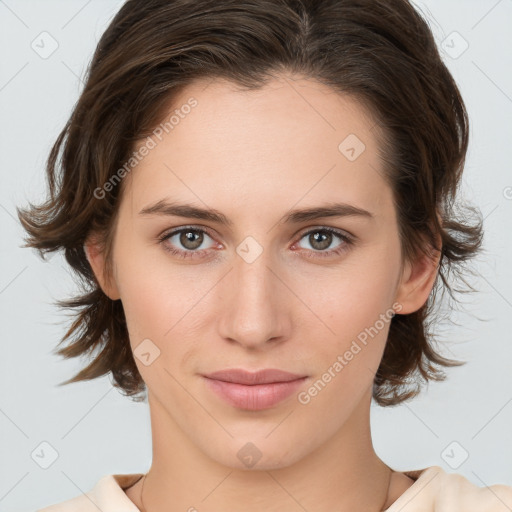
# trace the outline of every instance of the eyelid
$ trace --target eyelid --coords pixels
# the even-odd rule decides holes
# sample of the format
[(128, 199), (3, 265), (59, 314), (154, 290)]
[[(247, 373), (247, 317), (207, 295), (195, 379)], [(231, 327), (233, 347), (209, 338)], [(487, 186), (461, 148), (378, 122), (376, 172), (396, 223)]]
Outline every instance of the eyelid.
[(179, 233), (187, 230), (196, 231), (201, 231), (206, 233), (210, 238), (215, 239), (216, 237), (213, 232), (209, 227), (197, 225), (181, 225), (176, 227), (167, 229), (157, 236), (157, 239), (161, 241), (161, 240), (169, 238)]
[(326, 231), (331, 232), (341, 237), (344, 237), (348, 239), (354, 240), (355, 236), (345, 230), (325, 225), (317, 225), (304, 228), (304, 230), (299, 232), (298, 237), (301, 238), (305, 235), (317, 231)]

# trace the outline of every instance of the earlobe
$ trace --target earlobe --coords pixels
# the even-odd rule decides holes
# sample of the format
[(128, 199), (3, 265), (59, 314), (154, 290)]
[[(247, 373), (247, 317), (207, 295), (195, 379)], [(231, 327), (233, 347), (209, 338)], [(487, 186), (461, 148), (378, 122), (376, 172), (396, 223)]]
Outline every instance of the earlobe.
[(98, 283), (105, 294), (112, 300), (117, 300), (121, 297), (114, 279), (107, 275), (105, 261), (104, 252), (97, 241), (91, 238), (84, 243), (84, 251)]

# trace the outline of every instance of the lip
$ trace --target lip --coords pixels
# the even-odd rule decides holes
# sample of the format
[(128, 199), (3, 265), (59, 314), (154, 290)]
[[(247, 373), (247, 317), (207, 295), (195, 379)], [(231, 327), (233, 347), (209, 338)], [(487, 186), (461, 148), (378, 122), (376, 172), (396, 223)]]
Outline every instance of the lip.
[(227, 369), (204, 375), (207, 378), (227, 382), (248, 385), (268, 384), (270, 383), (289, 382), (306, 377), (307, 376), (292, 373), (277, 369), (263, 369), (255, 372), (251, 372), (243, 369), (233, 368), (235, 369)]
[(256, 372), (250, 372), (240, 369), (229, 369), (203, 376), (208, 387), (227, 403), (238, 408), (253, 411), (267, 409), (276, 405), (287, 398), (297, 390), (308, 377), (273, 369), (267, 369)]

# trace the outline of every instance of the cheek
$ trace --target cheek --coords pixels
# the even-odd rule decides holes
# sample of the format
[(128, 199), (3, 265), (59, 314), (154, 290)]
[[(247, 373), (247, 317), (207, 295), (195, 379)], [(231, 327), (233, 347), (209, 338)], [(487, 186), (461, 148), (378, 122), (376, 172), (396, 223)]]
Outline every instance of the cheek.
[(165, 258), (155, 258), (152, 251), (145, 249), (141, 241), (129, 236), (125, 236), (116, 247), (115, 257), (117, 282), (130, 334), (143, 338), (152, 336), (158, 339), (166, 332), (173, 323), (174, 317), (179, 315), (183, 302), (183, 294), (187, 288), (180, 279), (179, 272), (171, 271), (171, 266), (165, 264)]
[[(203, 322), (207, 315), (208, 300), (201, 298), (206, 296), (211, 284), (205, 279), (194, 279), (192, 267), (177, 267), (169, 264), (165, 257), (159, 257), (148, 263), (146, 253), (137, 250), (127, 251), (120, 244), (117, 261), (117, 278), (132, 350), (137, 354), (137, 348), (142, 341), (148, 339), (157, 347), (160, 353), (158, 363), (164, 362), (170, 368), (175, 366), (186, 357), (186, 351), (192, 349), (201, 338), (199, 331)], [(148, 369), (140, 365), (136, 358), (142, 376)]]
[(382, 359), (392, 317), (392, 310), (384, 308), (384, 300), (372, 296), (370, 300), (363, 301), (356, 307), (348, 303), (338, 301), (338, 308), (332, 312), (327, 323), (335, 334), (329, 334), (324, 343), (316, 344), (315, 354), (314, 358), (318, 361), (317, 369), (319, 372), (311, 392), (318, 395), (322, 394), (322, 398), (315, 400), (319, 407), (336, 404), (343, 407), (332, 414), (339, 420), (357, 403), (373, 384), (374, 377)]
[[(310, 331), (322, 332), (320, 343), (315, 343), (315, 353), (321, 363), (320, 370), (326, 372), (325, 379), (330, 380), (328, 385), (332, 390), (336, 389), (336, 395), (360, 394), (362, 389), (371, 384), (374, 374), (380, 363), (386, 342), (392, 317), (393, 294), (396, 275), (395, 261), (392, 254), (387, 257), (360, 259), (352, 265), (342, 268), (335, 278), (331, 278), (325, 282), (323, 286), (312, 288), (306, 279), (302, 284), (305, 290), (309, 285), (308, 304), (325, 325), (314, 318), (309, 324)], [(379, 254), (378, 249), (373, 247), (374, 254)], [(384, 253), (385, 247), (379, 249)]]
[(328, 279), (323, 287), (315, 287), (312, 292), (311, 282), (304, 281), (302, 285), (304, 290), (309, 290), (305, 296), (309, 298), (307, 302), (318, 318), (324, 321), (326, 328), (322, 328), (326, 336), (334, 336), (342, 345), (376, 323), (384, 315), (390, 316), (392, 312), (391, 307), (393, 303), (396, 277), (396, 270), (383, 262), (377, 262), (373, 261), (349, 268), (344, 269), (334, 278)]
[(139, 266), (137, 270), (129, 265), (124, 265), (120, 262), (118, 273), (120, 285), (120, 294), (132, 344), (137, 344), (142, 338), (159, 338), (166, 328), (163, 324), (165, 316), (162, 312), (168, 307), (165, 299), (163, 286), (155, 278), (153, 269)]

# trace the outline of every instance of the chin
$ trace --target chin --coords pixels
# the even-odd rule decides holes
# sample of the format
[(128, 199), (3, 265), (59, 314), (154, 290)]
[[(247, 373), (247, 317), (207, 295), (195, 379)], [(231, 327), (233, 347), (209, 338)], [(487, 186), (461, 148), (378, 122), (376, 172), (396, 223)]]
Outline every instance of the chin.
[(287, 439), (289, 446), (283, 442), (283, 438), (276, 437), (272, 440), (264, 438), (268, 432), (259, 439), (248, 440), (247, 437), (232, 439), (227, 447), (221, 443), (217, 444), (218, 452), (208, 454), (220, 464), (234, 469), (248, 471), (261, 471), (281, 469), (292, 465), (306, 455), (302, 450), (295, 447), (302, 444), (294, 441), (288, 436)]

